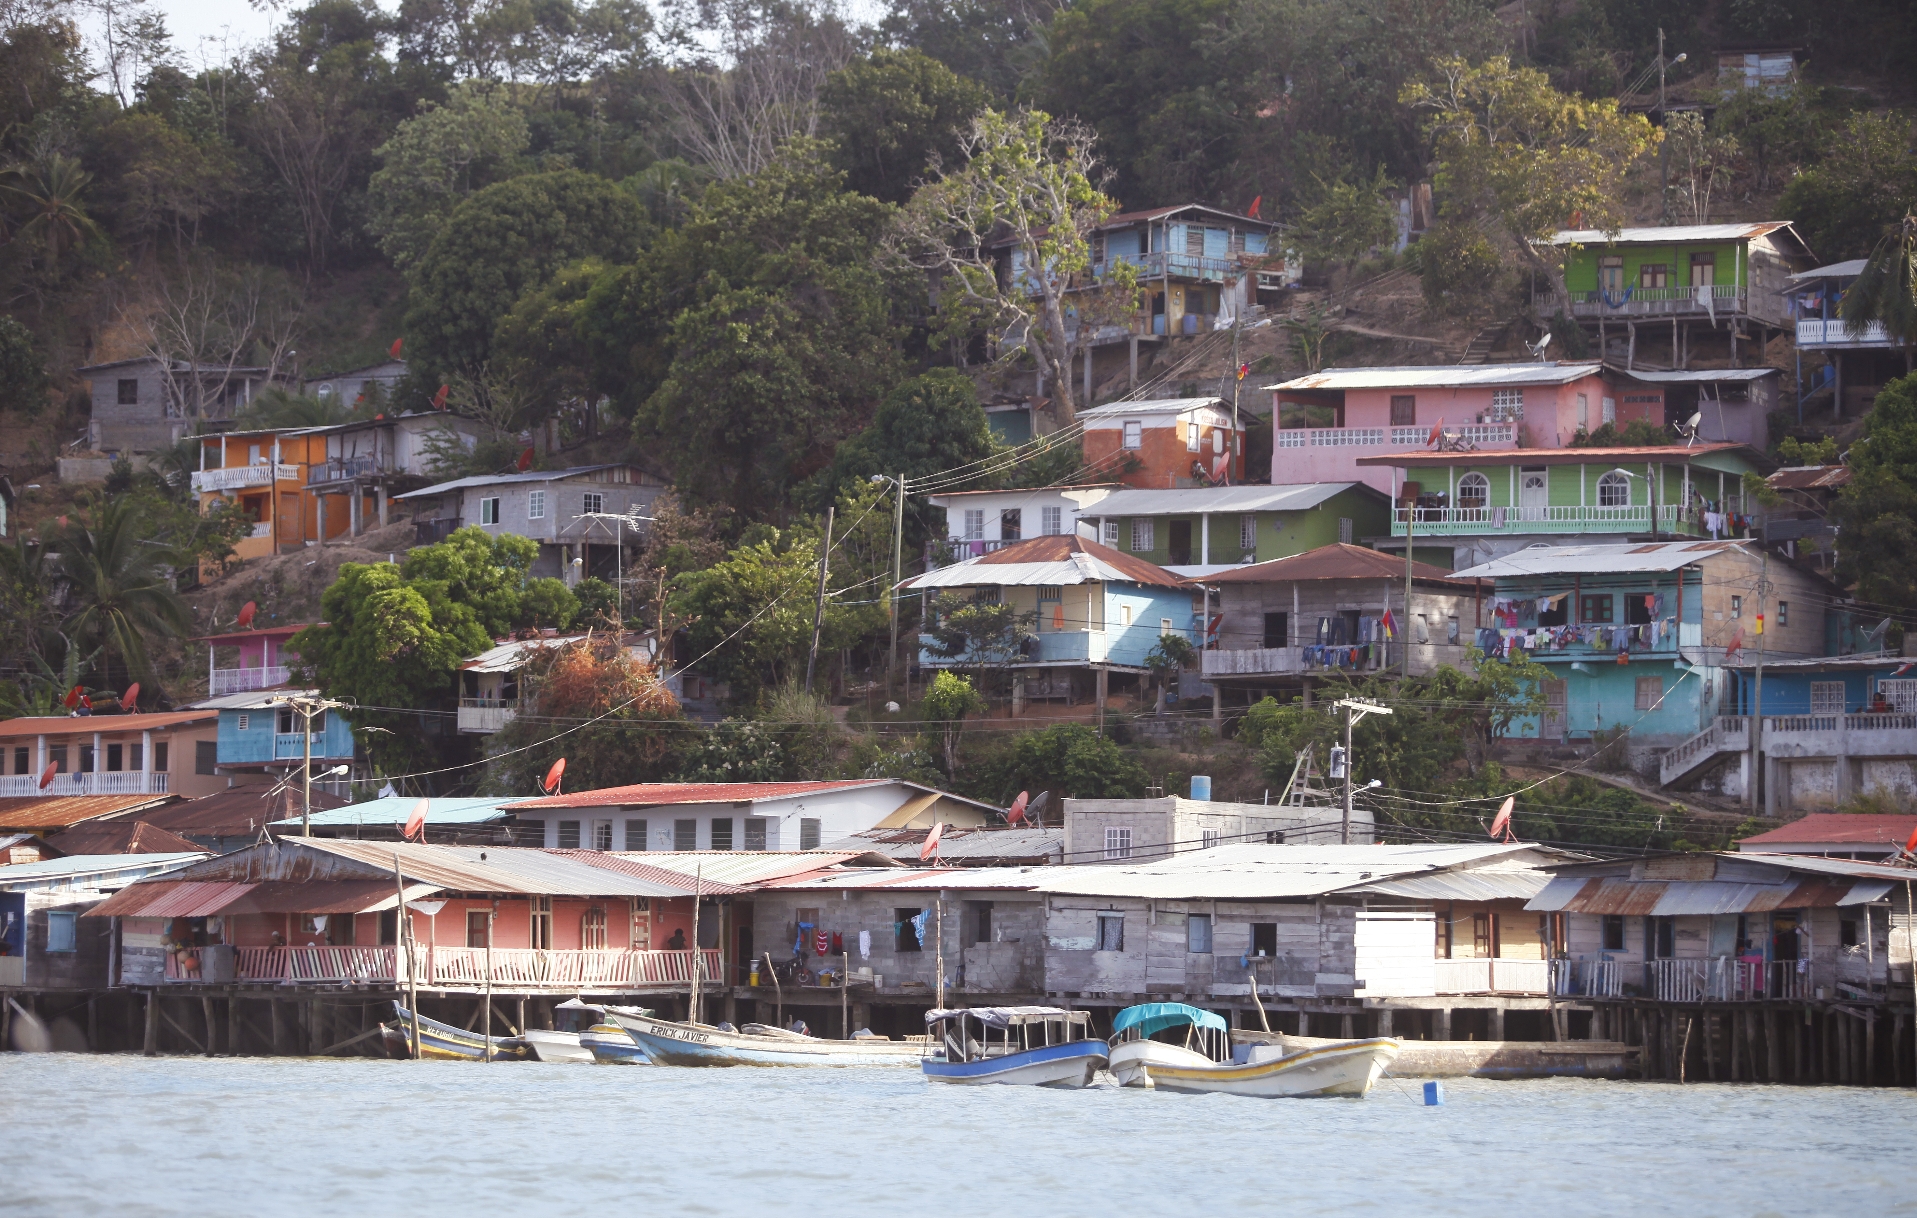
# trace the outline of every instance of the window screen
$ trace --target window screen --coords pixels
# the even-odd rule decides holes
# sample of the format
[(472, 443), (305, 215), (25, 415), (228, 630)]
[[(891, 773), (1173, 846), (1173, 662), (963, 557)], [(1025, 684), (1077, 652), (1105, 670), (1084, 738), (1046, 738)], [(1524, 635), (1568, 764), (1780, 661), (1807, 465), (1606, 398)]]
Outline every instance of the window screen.
[(576, 849), (580, 847), (581, 836), (580, 832), (581, 822), (574, 820), (562, 820), (558, 822), (556, 842), (557, 847), (561, 849)]
[(1415, 425), (1416, 421), (1415, 395), (1392, 395), (1390, 399), (1390, 421), (1392, 425)]
[(648, 828), (646, 819), (628, 819), (625, 823), (625, 850), (630, 851), (642, 851), (648, 849), (647, 836)]
[(821, 820), (817, 818), (800, 818), (800, 850), (814, 850), (819, 848), (821, 843)]
[(750, 817), (745, 819), (743, 849), (750, 851), (763, 851), (768, 849), (767, 817)]
[(674, 823), (674, 849), (680, 851), (692, 851), (697, 849), (697, 819), (677, 819)]
[(711, 823), (711, 849), (730, 851), (733, 847), (733, 817), (717, 817)]
[(1097, 934), (1095, 950), (1101, 951), (1122, 952), (1124, 948), (1124, 918), (1122, 914), (1098, 914), (1097, 919)]

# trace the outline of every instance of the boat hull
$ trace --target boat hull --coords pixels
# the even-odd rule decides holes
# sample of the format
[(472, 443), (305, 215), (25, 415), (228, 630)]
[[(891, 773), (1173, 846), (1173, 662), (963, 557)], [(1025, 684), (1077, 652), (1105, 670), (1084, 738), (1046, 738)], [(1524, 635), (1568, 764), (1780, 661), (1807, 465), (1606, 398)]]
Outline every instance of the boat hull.
[(1218, 1064), (1200, 1053), (1178, 1046), (1150, 1040), (1138, 1040), (1121, 1044), (1110, 1051), (1108, 1068), (1120, 1086), (1149, 1087), (1153, 1085), (1148, 1070), (1149, 1066), (1170, 1067), (1206, 1068)]
[(1143, 1062), (1142, 1069), (1154, 1089), (1179, 1092), (1232, 1094), (1260, 1097), (1363, 1097), (1400, 1052), (1401, 1043), (1392, 1037), (1339, 1042), (1286, 1056), (1252, 1054), (1253, 1060), (1242, 1063), (1208, 1063), (1203, 1066)]
[(598, 1024), (579, 1034), (580, 1046), (586, 1050), (593, 1061), (604, 1064), (627, 1064), (648, 1065), (650, 1061), (646, 1054), (624, 1029), (613, 1023)]
[(720, 1031), (712, 1027), (630, 1016), (614, 1012), (613, 1018), (656, 1065), (680, 1066), (910, 1066), (918, 1063), (923, 1047), (914, 1043), (877, 1040), (826, 1041), (805, 1037), (789, 1038)]
[(581, 1034), (539, 1029), (528, 1029), (520, 1036), (530, 1047), (535, 1059), (544, 1062), (591, 1063), (594, 1059), (592, 1052), (581, 1044)]
[[(395, 1002), (398, 1023), (396, 1028), (389, 1024), (383, 1040), (401, 1055), (432, 1059), (482, 1061), (486, 1059), (486, 1036), (421, 1016), (418, 1021), (420, 1044), (416, 1052), (413, 1043), (413, 1016), (407, 1009)], [(518, 1037), (492, 1037), (492, 1059), (497, 1060), (530, 1060), (533, 1054), (530, 1044)]]
[(1107, 1047), (1102, 1041), (1088, 1040), (1055, 1045), (967, 1062), (948, 1062), (941, 1058), (924, 1058), (921, 1062), (922, 1072), (929, 1081), (973, 1085), (1000, 1084), (1084, 1088), (1107, 1063)]

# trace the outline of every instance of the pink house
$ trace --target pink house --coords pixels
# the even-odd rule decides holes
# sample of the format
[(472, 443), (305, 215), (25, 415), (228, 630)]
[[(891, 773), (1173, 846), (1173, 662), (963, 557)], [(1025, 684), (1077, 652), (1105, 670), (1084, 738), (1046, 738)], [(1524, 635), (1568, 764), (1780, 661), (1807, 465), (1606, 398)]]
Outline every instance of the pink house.
[[(285, 642), (306, 627), (307, 623), (292, 623), (239, 630), (200, 637), (194, 641), (208, 642), (208, 693), (210, 697), (272, 688), (288, 683), (289, 675)], [(223, 668), (216, 665), (223, 648), (237, 649), (237, 664), (233, 667)]]
[(1357, 465), (1359, 457), (1433, 447), (1434, 432), (1441, 429), (1447, 445), (1470, 451), (1565, 447), (1577, 433), (1641, 418), (1663, 425), (1663, 396), (1656, 392), (1638, 392), (1609, 380), (1602, 364), (1595, 362), (1331, 369), (1267, 387), (1274, 395), (1273, 483), (1362, 481), (1387, 494), (1393, 489), (1382, 467)]

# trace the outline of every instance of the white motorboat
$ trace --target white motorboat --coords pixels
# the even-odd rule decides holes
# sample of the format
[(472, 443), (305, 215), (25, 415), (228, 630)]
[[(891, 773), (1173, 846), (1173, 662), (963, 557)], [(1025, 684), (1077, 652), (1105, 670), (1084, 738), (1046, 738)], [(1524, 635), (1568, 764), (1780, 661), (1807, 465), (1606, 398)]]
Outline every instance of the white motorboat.
[[(921, 1062), (922, 1073), (931, 1081), (964, 1084), (1010, 1084), (1084, 1088), (1107, 1063), (1106, 1042), (1088, 1036), (1089, 1013), (1034, 1006), (936, 1010), (928, 1012), (925, 1019), (942, 1049)], [(977, 1022), (980, 1035), (972, 1037), (970, 1023)]]
[[(1211, 1066), (1230, 1059), (1229, 1024), (1217, 1014), (1180, 1003), (1153, 1003), (1125, 1008), (1116, 1015), (1108, 1068), (1121, 1086), (1152, 1087), (1148, 1068), (1178, 1066), (1190, 1068)], [(1151, 1039), (1154, 1035), (1177, 1028), (1185, 1029), (1182, 1045)]]
[(623, 1032), (616, 1025), (608, 1027), (609, 1011), (620, 1010), (637, 1017), (650, 1016), (649, 1009), (634, 1007), (612, 1007), (601, 1004), (589, 1004), (576, 997), (554, 1007), (554, 1029), (526, 1029), (519, 1038), (529, 1044), (537, 1061), (591, 1063), (597, 1059), (592, 1047), (582, 1042), (582, 1036), (590, 1031), (602, 1040)]
[[(1122, 1083), (1168, 1091), (1221, 1093), (1263, 1097), (1364, 1096), (1403, 1048), (1403, 1042), (1389, 1037), (1327, 1042), (1289, 1053), (1283, 1045), (1245, 1045), (1228, 1054), (1221, 1052), (1228, 1036), (1222, 1018), (1181, 1004), (1149, 1004), (1122, 1010), (1113, 1022), (1118, 1034), (1134, 1036), (1112, 1050), (1112, 1070)], [(1148, 1040), (1150, 1034), (1184, 1023), (1192, 1028), (1185, 1047)], [(1193, 1044), (1219, 1051), (1215, 1055), (1199, 1051)]]
[(628, 1014), (615, 1007), (607, 1011), (655, 1064), (677, 1066), (910, 1066), (918, 1064), (923, 1052), (923, 1044), (876, 1037), (857, 1037), (844, 1041), (825, 1040), (760, 1024), (748, 1024), (733, 1032), (708, 1025), (676, 1022)]

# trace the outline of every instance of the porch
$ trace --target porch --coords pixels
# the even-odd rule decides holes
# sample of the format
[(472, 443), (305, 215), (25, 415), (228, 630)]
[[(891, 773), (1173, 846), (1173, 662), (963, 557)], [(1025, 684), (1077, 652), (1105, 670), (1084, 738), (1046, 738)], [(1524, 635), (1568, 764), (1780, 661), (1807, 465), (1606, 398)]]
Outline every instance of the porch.
[(1796, 321), (1796, 345), (1801, 348), (1842, 347), (1846, 348), (1867, 347), (1895, 347), (1901, 345), (1887, 333), (1882, 322), (1870, 322), (1856, 338), (1849, 334), (1843, 321), (1836, 319), (1807, 318)]
[(280, 481), (298, 482), (300, 474), (298, 465), (269, 463), (196, 471), (190, 474), (190, 486), (194, 493), (213, 493), (259, 487), (269, 487)]
[[(691, 984), (696, 954), (690, 950), (588, 950), (492, 949), (429, 946), (412, 953), (413, 975), (408, 979), (400, 969), (401, 949), (394, 945), (232, 947), (232, 978), (210, 975), (224, 970), (207, 964), (215, 948), (177, 949), (167, 952), (163, 977), (166, 983), (243, 982), (283, 985), (389, 985), (413, 983), (436, 990), (483, 990), (527, 991), (683, 989)], [(704, 981), (714, 985), (722, 978), (722, 953), (717, 948), (699, 951)]]
[(291, 670), (285, 665), (271, 665), (262, 667), (213, 669), (210, 673), (210, 696), (218, 696), (266, 689), (289, 683)]
[(1749, 289), (1741, 285), (1710, 285), (1643, 288), (1631, 284), (1620, 293), (1608, 296), (1601, 290), (1573, 291), (1566, 297), (1550, 291), (1539, 292), (1534, 297), (1534, 315), (1547, 318), (1561, 312), (1575, 318), (1643, 318), (1700, 317), (1711, 318), (1741, 316), (1749, 311)]
[(148, 794), (169, 794), (169, 774), (165, 772), (130, 771), (61, 772), (54, 775), (51, 783), (42, 791), (37, 775), (16, 775), (0, 777), (0, 798), (18, 798), (53, 796)]
[(516, 716), (516, 704), (498, 699), (461, 697), (457, 713), (457, 730), (462, 733), (477, 734), (489, 734), (499, 731)]
[[(1547, 505), (1393, 508), (1391, 534), (1399, 538), (1406, 534), (1408, 512), (1415, 509), (1416, 517), (1411, 526), (1419, 536), (1510, 534), (1647, 533), (1652, 530), (1651, 509), (1646, 503), (1620, 506), (1573, 505)], [(1702, 536), (1701, 523), (1696, 514), (1676, 504), (1659, 504), (1656, 510), (1656, 530), (1661, 534)]]
[[(1392, 449), (1427, 449), (1431, 430), (1428, 426), (1281, 428), (1275, 434), (1275, 446), (1279, 449), (1369, 447), (1384, 447), (1388, 443)], [(1508, 423), (1485, 423), (1481, 424), (1463, 424), (1445, 429), (1445, 435), (1463, 446), (1460, 451), (1490, 448), (1510, 448), (1516, 445), (1516, 426)]]

